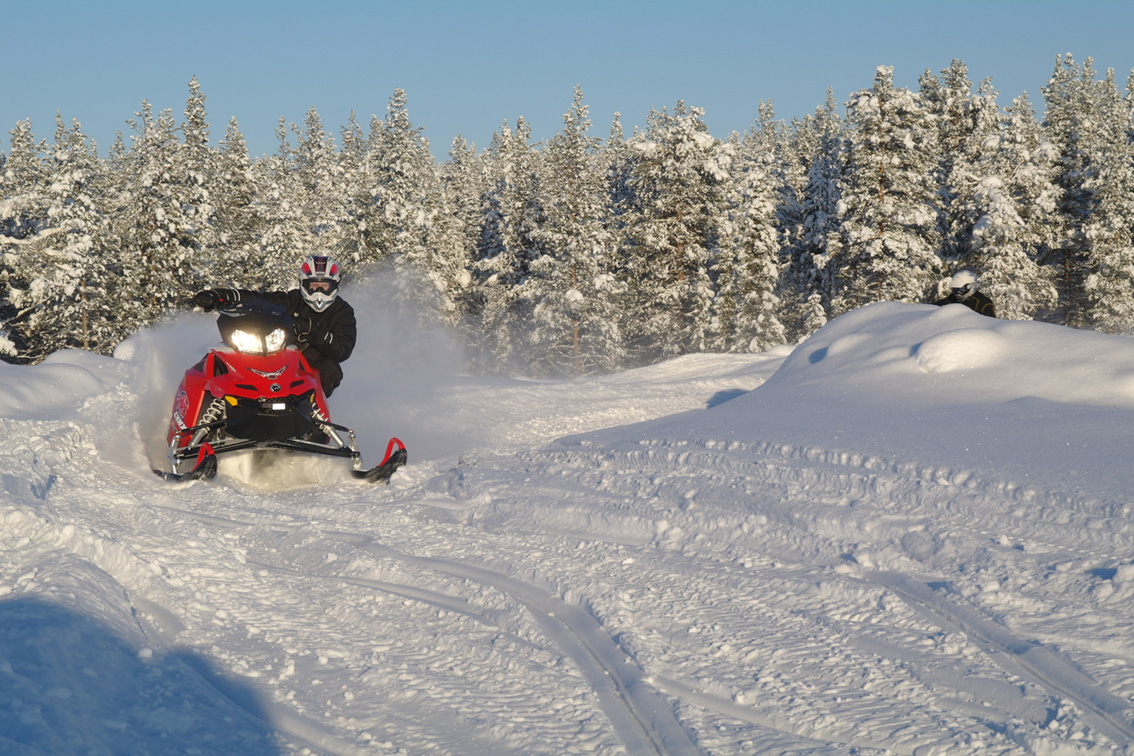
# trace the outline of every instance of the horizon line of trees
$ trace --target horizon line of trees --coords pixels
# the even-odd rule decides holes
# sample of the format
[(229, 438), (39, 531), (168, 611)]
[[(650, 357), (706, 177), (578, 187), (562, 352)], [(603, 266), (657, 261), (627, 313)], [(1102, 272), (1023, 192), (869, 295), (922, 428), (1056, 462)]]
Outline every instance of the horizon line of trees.
[(1002, 318), (1039, 320), (1117, 334), (1134, 334), (1134, 73), (1121, 90), (1113, 74), (1058, 56), (1039, 117), (1025, 92), (1003, 108), (989, 79), (975, 87), (959, 59), (939, 74), (923, 73), (916, 90), (895, 86), (891, 67), (878, 67), (871, 87), (852, 94), (840, 110), (831, 92), (814, 114), (785, 123), (763, 102), (750, 129), (718, 138), (707, 133), (702, 110), (683, 103), (648, 114), (647, 126), (625, 136), (617, 113), (606, 138), (595, 137), (580, 87), (553, 138), (534, 144), (527, 122), (505, 123), (482, 151), (458, 137), (440, 164), (409, 117), (405, 91), (395, 89), (383, 118), (374, 115), (365, 130), (352, 115), (335, 142), (313, 107), (302, 125), (278, 123), (276, 154), (252, 160), (235, 120), (213, 146), (203, 95), (194, 77), (180, 124), (169, 110), (155, 114), (147, 102), (103, 157), (78, 123), (58, 119), (52, 141), (37, 141), (27, 120), (15, 125), (8, 152), (0, 152), (0, 310), (0, 347), (9, 361), (35, 362), (62, 348), (110, 353), (125, 337), (184, 308), (193, 291), (219, 284), (254, 289), (292, 287), (297, 261), (319, 249), (345, 260), (348, 274), (380, 267), (394, 302), (421, 325), (458, 329), (467, 340), (469, 370), (551, 377), (607, 373), (695, 352), (756, 352), (804, 339), (833, 317), (875, 301), (933, 302), (952, 271), (974, 268)]

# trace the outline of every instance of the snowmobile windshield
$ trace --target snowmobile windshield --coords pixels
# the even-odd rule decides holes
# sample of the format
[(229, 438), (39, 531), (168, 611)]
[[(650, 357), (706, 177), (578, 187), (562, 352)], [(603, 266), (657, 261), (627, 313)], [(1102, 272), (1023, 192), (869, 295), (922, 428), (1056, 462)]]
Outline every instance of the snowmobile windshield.
[(218, 319), (218, 328), (224, 343), (239, 352), (254, 355), (266, 355), (278, 352), (294, 342), (291, 317), (286, 306), (277, 305), (260, 298), (246, 298), (221, 311)]

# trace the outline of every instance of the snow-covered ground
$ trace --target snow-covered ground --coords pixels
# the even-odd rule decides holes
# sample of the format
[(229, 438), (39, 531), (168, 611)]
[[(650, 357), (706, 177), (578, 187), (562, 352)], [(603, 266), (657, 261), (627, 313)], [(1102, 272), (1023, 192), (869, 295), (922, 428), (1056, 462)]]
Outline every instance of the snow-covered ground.
[(410, 462), (386, 487), (353, 482), (335, 459), (223, 458), (218, 479), (174, 488), (149, 471), (162, 461), (162, 431), (178, 375), (216, 339), (211, 318), (192, 315), (132, 338), (111, 358), (67, 351), (35, 367), (0, 368), (0, 754), (455, 754), (1134, 754), (1134, 340), (1036, 323), (990, 320), (963, 308), (881, 303), (842, 316), (800, 346), (757, 355), (695, 355), (619, 375), (571, 382), (477, 379), (457, 374), (455, 349), (445, 338), (394, 338), (395, 329), (370, 327), (331, 406), (336, 420), (354, 427), (370, 464), (393, 433), (409, 446)]

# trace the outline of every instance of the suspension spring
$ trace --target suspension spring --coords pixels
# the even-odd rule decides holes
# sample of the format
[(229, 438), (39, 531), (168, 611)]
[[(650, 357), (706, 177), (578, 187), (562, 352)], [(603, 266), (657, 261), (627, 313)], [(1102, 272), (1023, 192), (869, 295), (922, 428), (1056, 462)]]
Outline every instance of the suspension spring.
[[(207, 426), (225, 416), (225, 402), (223, 398), (214, 398), (208, 407), (202, 413), (197, 424)], [(196, 431), (190, 444), (190, 447), (195, 447), (200, 445), (205, 439), (207, 435), (213, 428), (203, 427)]]
[(340, 447), (347, 446), (336, 430), (331, 426), (329, 418), (324, 414), (319, 406), (313, 403), (312, 410), (312, 418), (322, 431)]

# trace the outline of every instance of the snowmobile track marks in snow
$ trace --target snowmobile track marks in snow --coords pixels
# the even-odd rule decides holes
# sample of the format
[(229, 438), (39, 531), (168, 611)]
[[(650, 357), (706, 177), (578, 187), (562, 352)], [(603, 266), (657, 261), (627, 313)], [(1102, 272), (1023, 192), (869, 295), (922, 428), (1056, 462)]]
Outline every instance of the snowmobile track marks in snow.
[(561, 602), (538, 587), (509, 576), (481, 567), (429, 558), (413, 558), (417, 563), (451, 575), (483, 583), (510, 595), (525, 605), (556, 645), (575, 662), (600, 700), (602, 707), (629, 753), (668, 756), (701, 753), (674, 715), (672, 702), (666, 700), (645, 677), (643, 671), (627, 656), (596, 619), (584, 609)]
[(866, 578), (893, 591), (911, 606), (925, 614), (933, 621), (962, 632), (993, 657), (997, 663), (1022, 676), (1037, 681), (1053, 695), (1073, 700), (1090, 717), (1096, 719), (1096, 726), (1117, 742), (1134, 742), (1134, 714), (1126, 701), (1104, 690), (1093, 680), (1060, 655), (1042, 644), (1018, 638), (1000, 624), (986, 617), (976, 608), (962, 601), (946, 586), (939, 588), (898, 573), (869, 573)]

